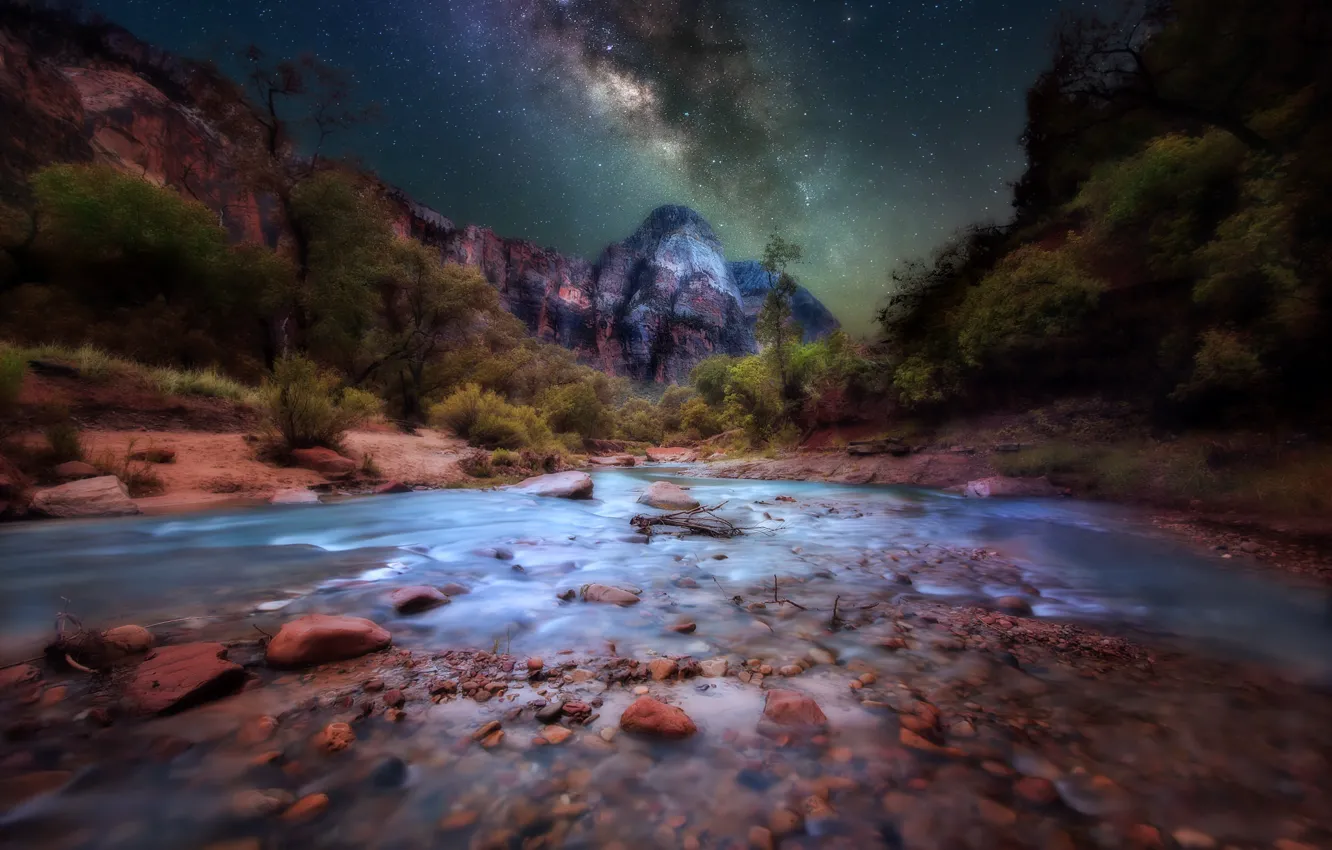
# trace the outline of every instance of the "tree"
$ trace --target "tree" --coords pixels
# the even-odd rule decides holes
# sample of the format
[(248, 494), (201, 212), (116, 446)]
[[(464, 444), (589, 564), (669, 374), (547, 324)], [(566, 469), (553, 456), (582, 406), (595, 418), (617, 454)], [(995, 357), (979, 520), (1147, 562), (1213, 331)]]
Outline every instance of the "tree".
[[(251, 45), (241, 55), (248, 66), (247, 85), (253, 102), (243, 109), (226, 107), (223, 124), (229, 135), (241, 142), (236, 148), (241, 170), (256, 191), (269, 193), (276, 201), (284, 223), (294, 267), (294, 289), (291, 298), (277, 307), (272, 329), (274, 356), (285, 352), (314, 322), (304, 308), (311, 301), (305, 291), (312, 273), (318, 235), (312, 230), (310, 217), (302, 215), (300, 198), (302, 186), (325, 171), (324, 146), (332, 135), (371, 119), (378, 113), (375, 105), (361, 106), (355, 102), (347, 75), (310, 55), (271, 64), (261, 49)], [(309, 152), (302, 156), (303, 145)], [(276, 241), (270, 247), (281, 247)]]
[(777, 234), (772, 234), (766, 246), (760, 265), (769, 275), (770, 288), (758, 317), (755, 332), (757, 340), (766, 346), (784, 393), (789, 399), (794, 393), (789, 365), (790, 350), (795, 334), (791, 321), (791, 302), (798, 289), (796, 282), (787, 272), (788, 265), (801, 262), (803, 251), (798, 244), (787, 241)]
[(379, 280), (379, 325), (366, 344), (365, 361), (358, 371), (355, 383), (359, 384), (375, 376), (390, 382), (396, 377), (399, 386), (402, 418), (409, 421), (419, 420), (424, 413), (423, 399), (437, 387), (429, 378), (428, 369), (447, 347), (462, 347), (479, 319), (500, 309), (497, 294), (476, 269), (441, 262), (437, 251), (411, 239), (398, 239), (389, 247), (389, 257)]

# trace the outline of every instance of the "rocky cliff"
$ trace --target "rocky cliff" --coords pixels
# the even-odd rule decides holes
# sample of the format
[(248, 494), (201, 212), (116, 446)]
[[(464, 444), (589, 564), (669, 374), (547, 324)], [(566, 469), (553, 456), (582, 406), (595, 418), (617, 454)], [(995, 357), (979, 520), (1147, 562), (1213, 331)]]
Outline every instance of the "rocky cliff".
[[(23, 204), (25, 176), (43, 165), (64, 161), (108, 163), (159, 184), (175, 186), (216, 210), (235, 239), (279, 247), (283, 230), (269, 199), (248, 189), (233, 166), (235, 140), (210, 117), (242, 96), (235, 85), (212, 69), (147, 46), (113, 24), (72, 25), (8, 5), (0, 8), (0, 202)], [(398, 231), (439, 249), (444, 259), (477, 267), (499, 291), (505, 306), (539, 338), (570, 348), (585, 362), (612, 373), (640, 380), (679, 381), (703, 358), (718, 353), (741, 355), (756, 351), (753, 324), (768, 282), (755, 263), (728, 263), (713, 229), (696, 211), (668, 205), (653, 211), (632, 236), (607, 248), (595, 263), (471, 226), (457, 227), (450, 219), (395, 189), (385, 190), (399, 209)], [(809, 340), (836, 328), (836, 320), (803, 288), (794, 306)]]

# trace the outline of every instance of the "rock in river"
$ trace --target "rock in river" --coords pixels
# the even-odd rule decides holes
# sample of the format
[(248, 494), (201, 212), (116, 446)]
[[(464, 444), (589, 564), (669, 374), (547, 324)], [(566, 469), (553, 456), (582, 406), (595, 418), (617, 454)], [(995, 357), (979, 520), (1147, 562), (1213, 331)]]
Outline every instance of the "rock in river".
[(396, 589), (389, 598), (398, 613), (407, 614), (418, 613), (451, 602), (450, 598), (437, 588), (428, 586), (410, 586)]
[(805, 694), (793, 690), (775, 689), (767, 691), (764, 712), (764, 717), (773, 723), (783, 726), (818, 728), (826, 727), (827, 719), (817, 702)]
[(582, 597), (585, 602), (614, 604), (624, 606), (636, 604), (641, 601), (638, 595), (620, 588), (598, 584), (589, 584), (582, 589)]
[(537, 496), (576, 499), (587, 499), (593, 496), (593, 482), (590, 476), (582, 472), (572, 471), (538, 476), (527, 479), (513, 487), (515, 491)]
[(226, 660), (226, 648), (220, 643), (192, 643), (160, 648), (151, 653), (137, 669), (128, 687), (127, 696), (137, 709), (144, 713), (171, 713), (235, 692), (245, 683), (246, 675), (242, 666)]
[(699, 507), (700, 503), (679, 486), (669, 482), (660, 481), (651, 484), (637, 500), (639, 503), (665, 510), (672, 511), (692, 510)]
[(357, 657), (387, 647), (391, 641), (390, 632), (364, 618), (310, 614), (285, 624), (269, 644), (266, 656), (269, 664), (276, 667), (295, 667), (319, 664)]
[(974, 498), (1007, 497), (1040, 497), (1045, 498), (1058, 496), (1059, 492), (1045, 477), (1029, 478), (1013, 478), (996, 476), (969, 482), (965, 487), (964, 492), (966, 496)]
[(653, 737), (669, 739), (681, 739), (691, 736), (697, 731), (697, 727), (682, 709), (665, 704), (650, 697), (644, 696), (638, 699), (625, 710), (620, 719), (620, 728), (627, 732), (631, 732)]
[(130, 499), (128, 491), (124, 484), (115, 476), (102, 476), (77, 481), (38, 491), (33, 497), (32, 508), (39, 513), (58, 518), (79, 518), (135, 515), (140, 512), (138, 506)]

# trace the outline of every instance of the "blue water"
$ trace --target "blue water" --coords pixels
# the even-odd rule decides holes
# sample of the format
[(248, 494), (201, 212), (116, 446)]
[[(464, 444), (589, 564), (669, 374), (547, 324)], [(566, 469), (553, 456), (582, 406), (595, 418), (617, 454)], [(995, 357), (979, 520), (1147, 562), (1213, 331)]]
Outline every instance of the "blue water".
[[(403, 623), (394, 640), (480, 646), (502, 641), (516, 650), (557, 644), (589, 648), (608, 641), (631, 647), (660, 632), (659, 612), (626, 619), (594, 606), (565, 606), (555, 595), (594, 581), (632, 586), (667, 601), (671, 614), (723, 617), (733, 592), (754, 599), (773, 575), (803, 578), (832, 571), (837, 580), (800, 587), (807, 606), (846, 588), (879, 593), (906, 564), (924, 565), (913, 592), (964, 603), (1032, 589), (1037, 616), (1107, 622), (1183, 639), (1209, 651), (1287, 663), (1326, 675), (1332, 668), (1332, 626), (1323, 592), (1268, 573), (1261, 575), (1161, 536), (1125, 509), (1066, 500), (975, 500), (913, 488), (679, 478), (668, 469), (646, 469), (594, 472), (597, 499), (584, 502), (537, 498), (503, 491), (438, 491), (359, 499), (324, 505), (255, 508), (175, 516), (13, 525), (0, 530), (0, 652), (9, 657), (28, 652), (50, 632), (56, 613), (64, 609), (95, 625), (183, 619), (190, 628), (228, 630), (311, 610), (350, 611), (391, 621), (386, 592), (399, 584), (458, 582), (472, 590), (451, 605)], [(733, 540), (657, 538), (645, 546), (627, 520), (636, 513), (651, 511), (633, 501), (646, 482), (658, 478), (674, 480), (739, 524), (768, 528)], [(971, 573), (966, 552), (995, 552), (1021, 576), (1017, 587)], [(703, 577), (698, 588), (678, 589), (672, 581), (688, 570)], [(496, 546), (513, 558), (495, 558)]]

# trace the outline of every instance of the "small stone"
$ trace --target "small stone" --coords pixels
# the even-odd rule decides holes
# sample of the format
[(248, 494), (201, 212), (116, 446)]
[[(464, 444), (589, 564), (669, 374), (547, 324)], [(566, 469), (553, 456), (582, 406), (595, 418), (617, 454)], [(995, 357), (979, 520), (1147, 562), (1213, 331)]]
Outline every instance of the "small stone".
[(315, 745), (327, 753), (336, 753), (347, 749), (356, 740), (356, 736), (350, 725), (344, 722), (337, 722), (327, 725), (316, 737)]
[(973, 724), (966, 720), (959, 720), (952, 723), (948, 728), (948, 733), (949, 737), (965, 739), (975, 738), (976, 732)]
[(725, 658), (704, 660), (700, 664), (701, 675), (707, 678), (718, 678), (726, 676), (728, 669), (728, 662)]
[(242, 727), (237, 734), (237, 741), (244, 745), (255, 745), (271, 739), (279, 724), (276, 718), (269, 716), (259, 716)]
[(440, 830), (448, 832), (461, 830), (471, 826), (476, 823), (479, 817), (478, 812), (471, 810), (463, 810), (453, 812), (447, 815), (440, 821), (439, 826)]
[(390, 596), (390, 602), (399, 614), (412, 614), (422, 612), (448, 603), (452, 600), (437, 588), (428, 586), (410, 586), (397, 589)]
[(836, 664), (836, 657), (829, 651), (819, 647), (813, 647), (806, 654), (807, 658), (814, 663), (830, 665)]
[(695, 632), (697, 628), (697, 624), (693, 622), (676, 623), (668, 627), (668, 630), (680, 634), (691, 634)]
[(780, 726), (818, 729), (827, 726), (827, 717), (814, 699), (798, 691), (778, 689), (766, 691), (764, 710), (764, 718)]
[(1136, 824), (1129, 829), (1127, 836), (1131, 847), (1137, 850), (1159, 850), (1164, 846), (1160, 832), (1156, 827), (1146, 824)]
[(366, 681), (363, 686), (363, 690), (368, 693), (376, 693), (384, 690), (385, 684), (382, 679), (376, 677)]
[(750, 847), (754, 850), (773, 850), (774, 845), (772, 833), (766, 828), (759, 826), (753, 826), (749, 831), (748, 837)]
[(977, 801), (977, 809), (982, 819), (992, 826), (1004, 828), (1009, 827), (1016, 823), (1017, 815), (1013, 810), (994, 801), (980, 797)]
[(529, 673), (537, 673), (543, 670), (544, 666), (543, 658), (529, 658), (526, 663), (526, 666)]
[(541, 738), (551, 745), (558, 745), (563, 743), (573, 736), (573, 732), (567, 728), (556, 725), (551, 725), (543, 728), (541, 734)]
[(598, 733), (599, 737), (604, 741), (608, 743), (612, 742), (618, 733), (618, 728), (608, 726), (601, 729)]
[(636, 686), (633, 690), (633, 694), (636, 696), (640, 696), (645, 695), (649, 693), (649, 689), (646, 685)]
[(639, 698), (626, 709), (620, 719), (620, 728), (626, 731), (653, 737), (669, 739), (679, 739), (691, 736), (697, 731), (697, 727), (682, 709), (662, 703), (650, 697), (645, 696)]
[(0, 691), (32, 683), (38, 681), (41, 677), (40, 671), (32, 665), (24, 663), (0, 670)]
[(618, 605), (623, 607), (638, 604), (641, 600), (639, 596), (625, 589), (598, 584), (590, 584), (582, 589), (582, 600), (589, 603), (601, 603)]
[(768, 820), (768, 827), (772, 835), (779, 838), (798, 832), (802, 828), (803, 818), (795, 812), (785, 808), (780, 808), (773, 811)]
[(405, 697), (400, 689), (395, 688), (384, 691), (383, 701), (386, 707), (393, 708), (401, 708), (405, 701)]
[(778, 672), (785, 677), (792, 677), (797, 676), (804, 672), (803, 668), (797, 665), (785, 665), (780, 668)]
[(1217, 842), (1212, 836), (1193, 828), (1185, 827), (1172, 831), (1172, 836), (1177, 844), (1185, 850), (1208, 850), (1217, 846)]
[(486, 749), (493, 749), (498, 746), (504, 740), (505, 734), (503, 730), (497, 730), (484, 738), (481, 742), (481, 746)]
[(302, 798), (289, 808), (282, 815), (282, 820), (290, 822), (304, 822), (313, 819), (326, 810), (329, 804), (329, 799), (327, 795), (322, 793), (315, 793)]
[(676, 675), (679, 668), (677, 662), (673, 660), (664, 658), (657, 658), (648, 663), (648, 668), (651, 678), (655, 681), (663, 681)]
[(1030, 803), (1040, 806), (1049, 805), (1058, 799), (1058, 792), (1053, 783), (1045, 778), (1032, 776), (1021, 779), (1014, 786), (1015, 793), (1020, 797)]
[(472, 733), (471, 737), (473, 741), (481, 741), (488, 737), (501, 728), (500, 721), (493, 720), (486, 723)]
[(145, 652), (153, 646), (154, 638), (151, 632), (141, 626), (133, 625), (114, 627), (104, 632), (102, 636), (105, 642), (122, 654), (127, 655)]
[(238, 818), (255, 819), (273, 815), (292, 805), (293, 797), (290, 793), (281, 789), (270, 789), (262, 790), (250, 789), (237, 792), (231, 797), (231, 810)]
[(1032, 609), (1030, 603), (1024, 598), (1019, 596), (1012, 595), (1001, 597), (995, 600), (995, 605), (999, 608), (1007, 613), (1018, 615), (1028, 615), (1032, 613)]
[(383, 649), (391, 643), (391, 635), (378, 625), (364, 618), (310, 614), (284, 624), (266, 648), (266, 659), (270, 665), (276, 667), (299, 667), (349, 659)]

